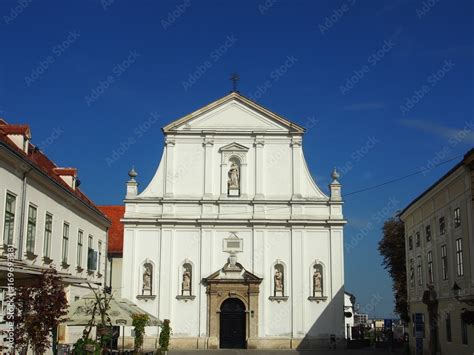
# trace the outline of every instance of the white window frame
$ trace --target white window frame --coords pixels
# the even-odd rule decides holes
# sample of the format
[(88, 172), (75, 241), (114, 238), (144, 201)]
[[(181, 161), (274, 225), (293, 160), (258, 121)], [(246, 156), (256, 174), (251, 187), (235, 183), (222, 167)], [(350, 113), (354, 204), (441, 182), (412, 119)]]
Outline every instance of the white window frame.
[(457, 240), (456, 238), (456, 258), (457, 276), (460, 276), (458, 277), (464, 276), (463, 257), (462, 242), (462, 238), (458, 238)]

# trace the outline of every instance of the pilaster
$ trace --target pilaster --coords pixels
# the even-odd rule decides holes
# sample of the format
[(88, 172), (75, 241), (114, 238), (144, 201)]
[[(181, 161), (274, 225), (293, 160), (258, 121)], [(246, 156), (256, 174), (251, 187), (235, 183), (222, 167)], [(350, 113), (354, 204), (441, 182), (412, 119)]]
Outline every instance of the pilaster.
[(165, 186), (165, 197), (174, 197), (174, 188), (175, 178), (174, 165), (175, 141), (173, 137), (169, 137), (167, 136), (165, 140), (166, 157)]
[(263, 155), (264, 143), (264, 136), (257, 136), (255, 139), (255, 184), (255, 199), (264, 199), (263, 183), (264, 179)]

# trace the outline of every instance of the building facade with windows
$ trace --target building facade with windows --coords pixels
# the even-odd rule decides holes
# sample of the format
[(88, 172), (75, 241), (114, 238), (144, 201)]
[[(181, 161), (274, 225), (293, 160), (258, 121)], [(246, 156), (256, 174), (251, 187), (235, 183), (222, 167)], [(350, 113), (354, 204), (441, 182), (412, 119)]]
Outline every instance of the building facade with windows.
[[(130, 171), (125, 202), (122, 278), (122, 295), (160, 319), (170, 319), (173, 330), (171, 346), (183, 348), (316, 348), (344, 338), (344, 312), (343, 219), (341, 190), (337, 172), (333, 173), (328, 196), (321, 191), (312, 178), (305, 161), (302, 148), (304, 128), (270, 111), (236, 92), (232, 93), (164, 127), (165, 147), (156, 174), (146, 188), (138, 193), (135, 170)], [(154, 160), (159, 161), (158, 146)]]
[[(2, 242), (0, 246), (0, 285), (3, 294), (7, 285), (8, 260), (14, 262), (14, 286), (33, 284), (37, 276), (44, 270), (50, 267), (55, 267), (65, 285), (68, 298), (70, 302), (90, 292), (87, 282), (95, 288), (104, 283), (105, 275), (105, 257), (107, 241), (107, 232), (110, 222), (100, 210), (80, 191), (76, 168), (59, 168), (37, 147), (32, 144), (30, 130), (27, 125), (9, 124), (0, 118), (0, 227)], [(67, 336), (73, 334), (62, 329), (60, 333), (60, 341), (74, 341)], [(4, 293), (0, 299), (5, 299)]]
[(410, 331), (410, 345), (413, 351), (417, 345), (423, 344), (424, 353), (428, 354), (433, 350), (445, 354), (471, 354), (474, 347), (474, 325), (468, 320), (474, 316), (474, 217), (474, 150), (470, 150), (458, 164), (405, 208), (401, 214), (405, 226), (408, 298), (411, 318)]

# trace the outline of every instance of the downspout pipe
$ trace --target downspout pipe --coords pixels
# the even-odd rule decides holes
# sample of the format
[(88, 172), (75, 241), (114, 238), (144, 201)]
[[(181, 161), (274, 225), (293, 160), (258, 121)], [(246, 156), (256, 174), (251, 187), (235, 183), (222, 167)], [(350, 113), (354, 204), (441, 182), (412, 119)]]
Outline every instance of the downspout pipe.
[(26, 217), (25, 216), (27, 212), (26, 209), (26, 200), (27, 186), (28, 182), (27, 177), (28, 173), (32, 170), (31, 166), (28, 170), (23, 173), (22, 182), (22, 188), (20, 218), (19, 240), (18, 243), (19, 243), (18, 248), (18, 259), (21, 260), (23, 256), (23, 247), (25, 224)]

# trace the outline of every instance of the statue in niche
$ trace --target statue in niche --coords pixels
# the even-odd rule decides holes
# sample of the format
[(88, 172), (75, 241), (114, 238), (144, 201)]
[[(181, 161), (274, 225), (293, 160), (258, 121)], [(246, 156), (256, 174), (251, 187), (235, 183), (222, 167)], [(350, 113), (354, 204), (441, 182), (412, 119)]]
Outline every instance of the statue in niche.
[(231, 167), (228, 173), (228, 177), (229, 177), (228, 183), (229, 189), (239, 189), (239, 178), (240, 174), (239, 173), (239, 169), (238, 165), (234, 162), (232, 162)]
[(316, 265), (314, 268), (315, 270), (313, 274), (313, 296), (321, 296), (322, 294), (322, 276), (321, 269), (319, 265)]
[(191, 294), (191, 267), (189, 264), (185, 264), (183, 267), (184, 269), (182, 279), (182, 293), (183, 297), (185, 295), (190, 296)]
[(274, 296), (283, 296), (283, 271), (280, 269), (282, 269), (280, 265), (276, 265), (275, 267), (274, 282)]
[(152, 295), (152, 276), (153, 268), (151, 264), (150, 263), (146, 263), (145, 265), (144, 263), (143, 280), (142, 291), (142, 295), (149, 294), (147, 295)]

